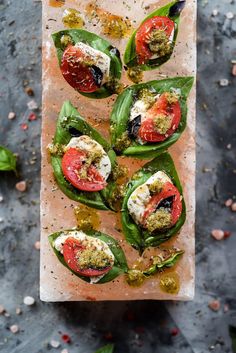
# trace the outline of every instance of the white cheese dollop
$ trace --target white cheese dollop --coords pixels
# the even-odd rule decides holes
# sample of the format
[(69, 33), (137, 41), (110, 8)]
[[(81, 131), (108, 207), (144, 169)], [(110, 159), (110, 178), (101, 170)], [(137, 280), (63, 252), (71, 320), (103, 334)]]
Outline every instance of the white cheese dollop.
[(103, 177), (106, 181), (109, 176), (111, 172), (111, 163), (109, 158), (107, 154), (103, 148), (99, 143), (88, 136), (87, 135), (83, 135), (79, 137), (73, 137), (68, 144), (65, 149), (73, 148), (77, 148), (83, 151), (88, 153), (97, 150), (102, 153), (102, 156), (100, 160), (95, 164), (96, 168), (98, 171)]
[(133, 191), (128, 200), (127, 205), (129, 213), (137, 224), (141, 224), (146, 207), (146, 206), (149, 201), (151, 197), (150, 191), (149, 190), (149, 186), (156, 182), (158, 180), (164, 183), (168, 182), (172, 183), (171, 179), (167, 176), (167, 174), (161, 171), (159, 171), (154, 174), (143, 184), (139, 186)]
[(79, 42), (74, 45), (77, 47), (85, 54), (89, 56), (93, 59), (96, 66), (101, 70), (103, 74), (103, 78), (102, 83), (105, 83), (109, 77), (110, 67), (110, 57), (106, 54), (100, 51), (95, 49), (88, 45), (82, 42)]
[[(83, 244), (83, 242), (86, 247), (90, 247), (99, 251), (100, 250), (104, 251), (110, 259), (111, 267), (112, 265), (113, 267), (115, 258), (109, 247), (105, 242), (100, 239), (89, 236), (82, 231), (74, 230), (70, 230), (72, 231), (67, 231), (63, 232), (60, 236), (55, 239), (53, 244), (54, 248), (62, 254), (63, 254), (63, 245), (65, 242), (67, 238), (71, 237), (77, 239)], [(106, 275), (104, 274), (100, 276), (98, 276), (90, 277), (90, 283), (96, 283), (102, 278)]]

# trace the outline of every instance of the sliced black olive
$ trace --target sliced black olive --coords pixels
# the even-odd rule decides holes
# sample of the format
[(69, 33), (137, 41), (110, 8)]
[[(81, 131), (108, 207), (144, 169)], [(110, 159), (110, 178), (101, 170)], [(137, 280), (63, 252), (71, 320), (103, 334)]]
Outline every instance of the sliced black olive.
[(158, 205), (156, 209), (157, 210), (161, 208), (166, 208), (171, 209), (174, 197), (175, 196), (170, 196), (172, 197), (169, 197), (161, 201)]
[(120, 53), (118, 49), (116, 47), (110, 46), (109, 49), (110, 53), (113, 55), (118, 56), (116, 57), (120, 58)]
[(71, 126), (70, 125), (68, 130), (71, 136), (74, 137), (79, 137), (83, 135), (82, 133), (75, 128)]
[(94, 65), (90, 67), (90, 69), (93, 76), (95, 82), (98, 87), (100, 87), (102, 83), (103, 75), (102, 71), (101, 70), (101, 69)]
[(186, 1), (185, 0), (181, 0), (179, 1), (170, 7), (169, 13), (169, 17), (174, 17), (180, 15), (180, 14), (185, 6)]
[(128, 134), (130, 138), (136, 138), (136, 137), (138, 133), (138, 131), (141, 125), (141, 115), (136, 116), (133, 120), (129, 121), (127, 129), (128, 130)]

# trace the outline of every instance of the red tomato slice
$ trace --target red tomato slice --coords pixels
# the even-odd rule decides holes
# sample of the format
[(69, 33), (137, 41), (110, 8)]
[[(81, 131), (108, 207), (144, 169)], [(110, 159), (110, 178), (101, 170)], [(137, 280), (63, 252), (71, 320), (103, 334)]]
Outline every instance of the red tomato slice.
[(104, 274), (110, 271), (111, 267), (107, 267), (102, 269), (95, 269), (91, 268), (81, 269), (78, 264), (78, 260), (77, 260), (79, 253), (86, 249), (82, 245), (79, 240), (72, 237), (68, 237), (70, 238), (67, 238), (63, 246), (63, 255), (65, 260), (67, 264), (72, 270), (81, 275), (86, 277), (99, 276)]
[(95, 166), (91, 165), (87, 171), (88, 179), (80, 179), (79, 172), (83, 165), (83, 161), (86, 160), (86, 152), (82, 151), (75, 148), (69, 148), (63, 156), (62, 161), (62, 170), (65, 177), (74, 187), (80, 190), (92, 192), (93, 191), (99, 191), (105, 188), (107, 184), (103, 177), (97, 170)]
[(82, 92), (91, 93), (96, 91), (101, 87), (96, 84), (90, 67), (84, 64), (83, 61), (85, 59), (91, 59), (82, 52), (79, 48), (75, 46), (69, 45), (65, 50), (62, 57), (61, 66), (61, 71), (63, 76), (68, 83), (75, 89)]
[(157, 207), (160, 203), (162, 201), (172, 196), (174, 196), (174, 197), (171, 209), (171, 213), (172, 221), (171, 226), (174, 226), (178, 220), (181, 215), (182, 211), (182, 207), (181, 196), (178, 190), (172, 183), (168, 182), (166, 182), (163, 187), (162, 191), (161, 192), (154, 195), (153, 195), (151, 199), (146, 207), (143, 217), (143, 223), (145, 224), (146, 219), (153, 213), (155, 212)]
[[(170, 137), (178, 127), (181, 119), (181, 109), (179, 101), (170, 105), (166, 97), (166, 93), (163, 93), (150, 109), (147, 111), (146, 118), (141, 124), (138, 135), (142, 141), (147, 142), (158, 142), (163, 141)], [(172, 120), (170, 129), (164, 134), (160, 134), (156, 129), (154, 123), (154, 118), (159, 114), (163, 114), (167, 116), (172, 116)]]
[(148, 40), (151, 32), (155, 29), (160, 29), (164, 30), (168, 37), (170, 37), (175, 27), (175, 23), (170, 19), (168, 17), (158, 16), (154, 16), (143, 23), (138, 30), (137, 30), (135, 39), (136, 51), (138, 58), (138, 63), (139, 65), (143, 64), (152, 57), (153, 53), (150, 50), (148, 44)]

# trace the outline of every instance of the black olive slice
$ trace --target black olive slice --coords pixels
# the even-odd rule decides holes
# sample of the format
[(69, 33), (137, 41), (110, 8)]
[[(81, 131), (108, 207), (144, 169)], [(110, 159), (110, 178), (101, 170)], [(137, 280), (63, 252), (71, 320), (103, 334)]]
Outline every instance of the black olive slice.
[(71, 136), (74, 137), (79, 137), (83, 135), (82, 133), (75, 128), (71, 126), (70, 125), (68, 130)]
[(161, 201), (158, 205), (156, 209), (157, 210), (161, 208), (166, 208), (171, 209), (173, 202), (174, 196), (171, 196)]
[(103, 78), (103, 74), (100, 68), (94, 65), (90, 67), (91, 72), (93, 76), (95, 82), (98, 87), (100, 87), (102, 83)]
[(169, 17), (174, 17), (180, 15), (180, 14), (185, 6), (186, 1), (185, 0), (181, 0), (179, 1), (172, 6), (170, 8), (169, 13)]
[(120, 57), (120, 52), (116, 47), (110, 46), (109, 49), (110, 53), (118, 57), (119, 59)]
[(132, 120), (128, 122), (128, 126), (127, 128), (129, 137), (132, 138), (136, 138), (140, 127), (141, 125), (141, 115), (139, 115)]

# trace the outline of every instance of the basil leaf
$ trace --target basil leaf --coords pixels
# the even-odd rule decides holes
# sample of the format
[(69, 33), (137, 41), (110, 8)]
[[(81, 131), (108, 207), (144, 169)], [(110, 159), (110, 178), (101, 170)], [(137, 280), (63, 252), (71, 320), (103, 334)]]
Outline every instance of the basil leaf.
[(109, 344), (97, 350), (95, 353), (113, 353), (114, 349), (114, 344)]
[[(106, 283), (113, 280), (118, 276), (128, 271), (128, 269), (125, 255), (122, 249), (119, 245), (117, 241), (110, 236), (105, 234), (98, 231), (91, 230), (86, 232), (87, 235), (97, 238), (105, 242), (109, 247), (114, 256), (115, 260), (114, 265), (110, 271), (95, 284), (99, 284)], [(49, 241), (59, 261), (73, 273), (80, 278), (85, 281), (89, 283), (90, 282), (89, 278), (80, 275), (74, 271), (70, 269), (65, 261), (63, 256), (54, 246), (54, 242), (59, 236), (65, 232), (71, 230), (65, 230), (67, 231), (62, 231), (54, 233), (49, 236)]]
[[(131, 67), (139, 66), (143, 72), (144, 71), (145, 71), (154, 69), (160, 66), (169, 60), (173, 52), (173, 51), (169, 54), (159, 58), (154, 59), (150, 59), (147, 63), (142, 65), (138, 65), (137, 60), (136, 48), (135, 43), (135, 38), (137, 31), (138, 30), (134, 31), (129, 40), (126, 47), (124, 55), (124, 62), (126, 66)], [(159, 16), (170, 17), (170, 13), (172, 6), (179, 2), (177, 1), (173, 1), (171, 2), (165, 6), (155, 10), (155, 11), (150, 14), (142, 21), (141, 25), (147, 20), (155, 16)], [(178, 14), (175, 16), (170, 18), (175, 22), (175, 28), (173, 42), (173, 50), (175, 45), (178, 33), (178, 30), (180, 14)]]
[[(73, 137), (72, 132), (76, 132), (82, 135), (88, 135), (100, 144), (108, 154), (113, 168), (116, 162), (116, 155), (111, 149), (109, 143), (90, 125), (82, 118), (75, 107), (67, 100), (63, 105), (58, 119), (56, 131), (53, 142), (54, 146), (60, 146), (67, 145), (72, 137)], [(66, 180), (62, 171), (61, 163), (62, 161), (62, 156), (59, 152), (51, 155), (51, 162), (56, 180), (58, 185), (63, 192), (65, 194), (71, 199), (82, 203), (94, 208), (104, 210), (112, 209), (109, 202), (115, 183), (110, 176), (108, 179), (108, 184), (106, 188), (99, 192), (89, 192), (78, 190)]]
[[(65, 35), (70, 37), (74, 45), (75, 43), (81, 42), (85, 43), (93, 48), (102, 52), (109, 56), (110, 60), (110, 77), (117, 79), (120, 79), (121, 75), (122, 68), (122, 64), (120, 59), (111, 49), (113, 48), (109, 42), (97, 35), (88, 31), (80, 29), (72, 29), (68, 30), (65, 30), (52, 34), (53, 41), (57, 51), (57, 55), (60, 66), (61, 61), (65, 47), (61, 42), (61, 37)], [(95, 92), (91, 93), (78, 92), (86, 97), (99, 99), (101, 98), (105, 98), (115, 93), (104, 85)]]
[(0, 171), (15, 171), (16, 173), (16, 158), (12, 152), (8, 149), (2, 146), (0, 146)]
[(111, 133), (112, 145), (115, 146), (117, 141), (127, 130), (131, 108), (135, 101), (138, 92), (143, 89), (147, 89), (153, 91), (157, 94), (161, 94), (165, 92), (169, 92), (176, 89), (180, 94), (179, 102), (181, 107), (181, 120), (177, 130), (168, 138), (163, 142), (140, 144), (136, 141), (132, 141), (131, 145), (123, 150), (122, 154), (142, 159), (149, 159), (155, 157), (168, 148), (178, 140), (186, 127), (187, 119), (187, 99), (194, 81), (194, 77), (176, 77), (174, 78), (166, 79), (158, 81), (157, 80), (131, 86), (125, 90), (122, 94), (119, 95), (113, 107), (111, 115)]
[(172, 267), (178, 262), (182, 255), (183, 255), (184, 251), (180, 250), (170, 250), (168, 255), (164, 258), (163, 259), (160, 257), (154, 258), (152, 259), (153, 263), (153, 265), (148, 269), (143, 272), (145, 276), (149, 276), (154, 274), (159, 271), (165, 269), (163, 268), (168, 268)]
[(144, 183), (154, 174), (158, 171), (162, 171), (166, 173), (171, 179), (174, 185), (176, 186), (182, 196), (182, 187), (179, 180), (172, 158), (166, 151), (158, 157), (147, 163), (137, 172), (136, 172), (127, 185), (125, 195), (122, 206), (122, 226), (124, 234), (126, 239), (133, 247), (137, 249), (142, 253), (145, 248), (150, 247), (155, 247), (168, 240), (174, 235), (178, 232), (184, 223), (186, 218), (186, 209), (185, 205), (184, 198), (182, 198), (182, 213), (180, 217), (175, 226), (160, 233), (153, 235), (148, 232), (135, 223), (133, 219), (129, 213), (127, 205), (129, 197), (136, 188)]

